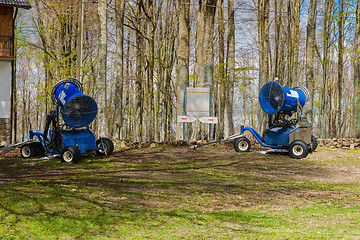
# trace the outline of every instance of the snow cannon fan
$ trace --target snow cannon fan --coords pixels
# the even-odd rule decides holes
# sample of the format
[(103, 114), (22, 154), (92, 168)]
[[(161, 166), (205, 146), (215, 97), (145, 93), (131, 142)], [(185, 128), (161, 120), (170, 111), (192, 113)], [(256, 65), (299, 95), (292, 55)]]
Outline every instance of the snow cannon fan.
[(97, 114), (97, 105), (94, 99), (87, 95), (83, 94), (83, 88), (81, 83), (77, 79), (73, 78), (69, 78), (60, 81), (54, 86), (51, 95), (53, 103), (60, 106), (63, 119), (66, 125), (75, 128), (79, 128), (84, 127), (90, 124), (95, 118)]
[(283, 87), (278, 82), (272, 81), (267, 83), (261, 88), (259, 96), (259, 101), (263, 111), (269, 115), (275, 114), (279, 112), (288, 113), (294, 112), (298, 111), (298, 107), (303, 109), (306, 104), (310, 99), (310, 95), (307, 89), (303, 86), (299, 86), (292, 88)]

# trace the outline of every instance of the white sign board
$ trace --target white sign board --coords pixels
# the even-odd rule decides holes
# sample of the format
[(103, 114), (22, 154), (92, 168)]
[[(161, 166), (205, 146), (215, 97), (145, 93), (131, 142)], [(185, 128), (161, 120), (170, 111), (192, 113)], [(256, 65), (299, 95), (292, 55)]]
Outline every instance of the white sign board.
[(177, 116), (177, 122), (181, 123), (182, 122), (193, 122), (197, 119), (193, 116)]
[(11, 85), (11, 72), (12, 68), (11, 66), (11, 62), (4, 62), (0, 61), (0, 112), (0, 118), (10, 118), (10, 105)]
[(201, 117), (199, 120), (200, 122), (205, 123), (214, 124), (218, 124), (218, 117)]
[(210, 88), (199, 88), (187, 87), (186, 90), (186, 107), (185, 111), (187, 115), (192, 116), (209, 116), (210, 110)]

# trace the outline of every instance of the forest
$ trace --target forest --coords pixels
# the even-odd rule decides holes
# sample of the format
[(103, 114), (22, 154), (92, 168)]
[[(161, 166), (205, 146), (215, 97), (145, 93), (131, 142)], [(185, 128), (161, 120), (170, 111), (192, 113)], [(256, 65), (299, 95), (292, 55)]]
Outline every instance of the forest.
[(183, 115), (184, 86), (212, 87), (211, 115), (219, 118), (219, 124), (208, 128), (198, 123), (186, 124), (187, 133), (186, 140), (210, 137), (220, 139), (238, 132), (241, 125), (247, 125), (262, 130), (265, 119), (258, 102), (258, 93), (262, 85), (277, 78), (280, 84), (289, 87), (300, 85), (306, 86), (311, 94), (311, 101), (307, 110), (307, 120), (312, 123), (315, 136), (325, 138), (358, 137), (360, 125), (359, 111), (360, 45), (360, 1), (342, 0), (273, 0), (201, 0), (197, 1), (183, 0), (31, 0), (32, 10), (19, 12), (16, 24), (16, 110), (17, 122), (16, 133), (18, 140), (24, 140), (31, 129), (40, 130), (44, 128), (47, 113), (54, 108), (50, 95), (55, 82), (68, 77), (75, 77), (83, 83), (86, 94), (95, 98), (99, 108), (98, 116), (92, 127), (99, 136), (131, 140), (137, 142), (168, 142), (183, 139), (183, 124), (176, 124), (176, 116)]

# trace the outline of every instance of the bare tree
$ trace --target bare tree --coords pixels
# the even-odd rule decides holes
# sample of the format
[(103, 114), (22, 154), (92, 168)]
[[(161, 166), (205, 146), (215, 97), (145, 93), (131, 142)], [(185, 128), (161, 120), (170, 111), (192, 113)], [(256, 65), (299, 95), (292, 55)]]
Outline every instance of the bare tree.
[(280, 45), (281, 37), (280, 33), (282, 26), (282, 15), (281, 11), (283, 6), (283, 0), (279, 0), (281, 1), (276, 1), (274, 2), (275, 6), (275, 34), (274, 53), (274, 66), (273, 75), (270, 75), (274, 78), (278, 78), (280, 77), (281, 61), (280, 63), (281, 57), (281, 52), (283, 48), (281, 47), (280, 49)]
[(314, 56), (316, 36), (316, 20), (317, 4), (317, 0), (311, 0), (310, 2), (310, 6), (308, 12), (307, 36), (306, 47), (306, 85), (310, 93), (311, 98), (306, 115), (308, 120), (312, 125), (313, 123), (313, 119), (314, 87), (315, 83), (314, 76)]
[(213, 75), (213, 66), (214, 62), (213, 53), (213, 47), (214, 21), (216, 6), (216, 0), (206, 0), (204, 1), (200, 0), (199, 2), (200, 4), (197, 23), (196, 49), (196, 74), (197, 80), (196, 85), (199, 87), (203, 87), (212, 85)]
[(142, 130), (143, 122), (143, 95), (144, 97), (143, 86), (144, 88), (142, 69), (143, 53), (142, 51), (143, 47), (142, 24), (143, 26), (142, 19), (142, 8), (141, 10), (142, 0), (137, 0), (137, 9), (135, 19), (135, 26), (137, 30), (136, 33), (136, 65), (135, 88), (135, 116), (134, 137), (134, 141), (139, 142), (143, 141), (142, 137), (143, 129)]
[(234, 4), (233, 0), (228, 0), (229, 31), (228, 32), (228, 60), (227, 58), (228, 66), (228, 76), (226, 84), (226, 90), (227, 96), (225, 99), (224, 125), (224, 138), (234, 134), (233, 111), (233, 106), (234, 102), (233, 99), (234, 93), (235, 71), (235, 19), (234, 15), (235, 13)]
[[(259, 90), (269, 79), (269, 43), (268, 45), (269, 37), (269, 0), (258, 0), (258, 10), (257, 14), (258, 26), (258, 33), (259, 55)], [(258, 117), (260, 129), (259, 130), (261, 134), (264, 132), (265, 128), (266, 114), (262, 111), (258, 111)]]
[(219, 72), (218, 93), (219, 97), (218, 112), (219, 121), (217, 134), (219, 138), (223, 138), (224, 133), (224, 129), (225, 113), (224, 114), (225, 108), (226, 85), (226, 84), (225, 59), (225, 43), (224, 36), (225, 32), (224, 9), (224, 1), (222, 0), (218, 0), (219, 9), (218, 10), (218, 15), (219, 47), (218, 49), (219, 53)]
[[(189, 61), (190, 39), (190, 28), (189, 15), (190, 9), (189, 0), (183, 0), (183, 2), (180, 2), (178, 6), (179, 23), (178, 32), (177, 68), (176, 94), (177, 108), (176, 106), (177, 116), (183, 115), (184, 107), (184, 85), (188, 85), (189, 79)], [(186, 124), (177, 123), (176, 128), (176, 140), (183, 140), (183, 125)]]
[(344, 10), (345, 0), (340, 0), (339, 3), (339, 10), (338, 31), (338, 72), (336, 88), (337, 90), (337, 104), (336, 102), (337, 107), (336, 114), (336, 123), (333, 130), (334, 132), (334, 136), (340, 137), (342, 121), (342, 107), (343, 109), (342, 102), (343, 87), (344, 63), (344, 33), (345, 17)]
[(360, 0), (357, 1), (356, 16), (356, 27), (355, 31), (354, 52), (355, 57), (354, 66), (354, 73), (353, 94), (353, 100), (352, 121), (352, 128), (354, 133), (353, 136), (359, 137), (360, 131), (360, 116), (359, 111), (360, 105), (359, 107), (360, 99), (360, 86), (359, 88), (360, 80)]
[[(195, 49), (196, 61), (196, 65), (195, 70), (196, 74), (196, 78), (195, 87), (211, 87), (213, 84), (213, 77), (214, 59), (213, 52), (214, 22), (216, 7), (216, 0), (200, 0), (199, 3), (200, 3), (198, 16), (197, 20), (196, 43)], [(205, 135), (201, 129), (199, 122), (196, 121), (193, 125), (193, 132), (191, 137), (191, 141), (194, 141), (199, 138), (204, 138)]]
[(123, 68), (124, 70), (124, 46), (123, 48), (124, 40), (124, 20), (125, 0), (116, 0), (115, 4), (116, 28), (116, 48), (115, 71), (115, 95), (114, 104), (115, 108), (114, 123), (114, 139), (120, 139), (122, 134), (121, 135), (123, 120), (123, 91), (124, 73)]
[(288, 2), (290, 3), (291, 2), (291, 35), (289, 39), (290, 44), (289, 49), (289, 75), (288, 84), (291, 88), (294, 84), (296, 84), (298, 76), (298, 67), (299, 45), (299, 35), (300, 13), (300, 0), (293, 0)]
[(97, 92), (98, 114), (98, 132), (99, 136), (104, 137), (108, 137), (108, 126), (107, 109), (107, 105), (106, 76), (106, 72), (107, 50), (107, 28), (106, 30), (107, 22), (107, 9), (106, 0), (99, 0), (98, 3), (99, 32), (99, 37), (98, 35), (99, 43), (98, 58), (99, 62), (98, 67), (98, 78), (96, 82), (97, 84)]
[(149, 34), (148, 61), (148, 74), (147, 91), (146, 95), (147, 101), (147, 115), (148, 119), (147, 126), (147, 141), (152, 142), (154, 139), (154, 132), (155, 128), (154, 119), (154, 63), (155, 59), (154, 52), (155, 37), (156, 23), (154, 11), (154, 0), (148, 0), (148, 15), (147, 13), (149, 29)]
[(321, 91), (321, 100), (320, 113), (321, 119), (320, 123), (321, 135), (325, 137), (329, 137), (331, 132), (332, 125), (331, 120), (331, 105), (332, 101), (331, 96), (331, 89), (328, 89), (329, 80), (329, 76), (330, 50), (331, 25), (332, 12), (333, 0), (326, 0), (325, 3), (324, 27), (323, 28), (323, 45), (324, 45), (322, 62), (323, 78), (323, 83)]

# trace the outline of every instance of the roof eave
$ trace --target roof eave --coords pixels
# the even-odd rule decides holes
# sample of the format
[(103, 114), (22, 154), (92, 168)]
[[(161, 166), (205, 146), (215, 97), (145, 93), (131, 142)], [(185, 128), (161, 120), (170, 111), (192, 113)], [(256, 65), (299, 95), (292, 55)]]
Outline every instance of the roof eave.
[(31, 8), (31, 5), (18, 5), (10, 4), (6, 4), (2, 3), (4, 4), (0, 4), (0, 8), (1, 6), (5, 7), (9, 7), (22, 8), (28, 10)]

